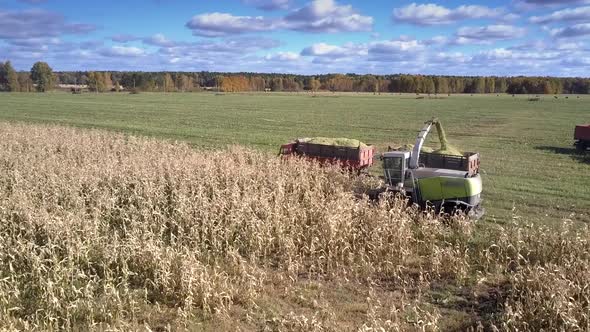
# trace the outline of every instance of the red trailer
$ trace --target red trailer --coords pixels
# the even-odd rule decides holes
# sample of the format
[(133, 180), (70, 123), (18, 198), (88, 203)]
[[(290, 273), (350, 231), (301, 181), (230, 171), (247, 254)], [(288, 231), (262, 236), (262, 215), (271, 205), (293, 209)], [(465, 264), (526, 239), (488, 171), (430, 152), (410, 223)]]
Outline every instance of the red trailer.
[(360, 171), (372, 166), (375, 152), (375, 148), (369, 145), (365, 146), (352, 147), (344, 146), (327, 145), (311, 143), (299, 140), (294, 141), (281, 146), (280, 155), (284, 156), (302, 156), (322, 163), (337, 164), (354, 171)]
[(590, 147), (590, 124), (585, 124), (587, 125), (577, 125), (575, 129), (574, 135), (574, 139), (576, 140), (575, 144), (574, 144), (578, 150), (583, 151)]

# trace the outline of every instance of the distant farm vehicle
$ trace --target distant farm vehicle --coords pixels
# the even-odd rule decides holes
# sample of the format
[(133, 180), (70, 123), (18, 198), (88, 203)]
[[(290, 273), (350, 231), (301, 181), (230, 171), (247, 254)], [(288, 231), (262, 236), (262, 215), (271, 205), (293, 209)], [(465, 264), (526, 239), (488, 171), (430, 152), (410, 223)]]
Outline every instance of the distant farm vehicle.
[(352, 146), (335, 143), (330, 145), (326, 144), (317, 143), (310, 139), (298, 139), (281, 146), (279, 154), (284, 157), (295, 156), (299, 156), (314, 160), (324, 164), (336, 164), (353, 171), (360, 172), (367, 169), (373, 165), (373, 160), (375, 153), (375, 147), (360, 143), (356, 146)]
[(586, 151), (589, 147), (590, 149), (590, 124), (585, 124), (587, 125), (577, 125), (575, 128), (574, 134), (574, 138), (575, 142), (574, 145), (578, 151)]

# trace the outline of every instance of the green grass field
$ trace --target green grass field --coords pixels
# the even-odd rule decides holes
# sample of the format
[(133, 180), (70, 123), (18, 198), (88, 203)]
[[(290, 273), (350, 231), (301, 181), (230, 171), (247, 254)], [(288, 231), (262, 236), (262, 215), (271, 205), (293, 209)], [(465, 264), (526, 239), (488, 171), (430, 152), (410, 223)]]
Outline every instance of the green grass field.
[[(537, 222), (551, 222), (567, 219), (590, 223), (590, 162), (588, 157), (577, 155), (572, 146), (574, 125), (590, 121), (590, 96), (542, 97), (540, 101), (528, 101), (529, 96), (488, 95), (484, 96), (456, 95), (440, 99), (417, 99), (415, 95), (323, 94), (312, 96), (308, 94), (230, 94), (220, 95), (205, 93), (145, 93), (137, 95), (121, 94), (86, 94), (49, 93), (45, 94), (0, 94), (0, 121), (54, 123), (81, 127), (91, 127), (186, 141), (198, 147), (221, 147), (238, 144), (270, 151), (278, 150), (280, 144), (296, 137), (316, 136), (357, 138), (384, 151), (388, 145), (413, 143), (417, 132), (428, 118), (436, 116), (442, 121), (451, 143), (464, 151), (477, 151), (481, 153), (487, 221), (509, 222), (515, 217)], [(431, 135), (430, 145), (435, 144), (436, 135)]]

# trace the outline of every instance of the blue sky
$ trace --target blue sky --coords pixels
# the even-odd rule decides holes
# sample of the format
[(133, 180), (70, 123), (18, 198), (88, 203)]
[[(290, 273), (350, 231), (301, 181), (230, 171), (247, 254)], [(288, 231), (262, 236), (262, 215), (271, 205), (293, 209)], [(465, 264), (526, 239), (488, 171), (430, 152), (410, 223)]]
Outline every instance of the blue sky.
[(287, 0), (221, 0), (215, 1), (151, 0), (101, 1), (39, 0), (0, 0), (0, 61), (11, 60), (18, 70), (28, 70), (36, 60), (44, 60), (57, 70), (226, 71), (280, 72), (308, 74), (329, 73), (369, 73), (380, 74), (403, 73), (474, 75), (521, 75), (590, 76), (590, 0), (429, 1)]

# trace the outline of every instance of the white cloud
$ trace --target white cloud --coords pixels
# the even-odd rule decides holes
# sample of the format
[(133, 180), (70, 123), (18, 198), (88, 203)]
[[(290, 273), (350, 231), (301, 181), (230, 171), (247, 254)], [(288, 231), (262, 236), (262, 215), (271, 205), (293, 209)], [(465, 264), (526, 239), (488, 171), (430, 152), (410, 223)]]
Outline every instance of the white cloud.
[(265, 38), (230, 38), (219, 41), (212, 41), (208, 40), (188, 43), (189, 42), (171, 42), (172, 46), (166, 47), (162, 47), (158, 52), (163, 55), (169, 57), (183, 57), (188, 59), (192, 58), (196, 58), (200, 56), (211, 55), (220, 59), (232, 55), (244, 55), (262, 50), (272, 49), (280, 45), (280, 42), (273, 39)]
[(347, 43), (340, 45), (334, 45), (323, 43), (317, 43), (305, 48), (301, 51), (301, 55), (308, 57), (312, 57), (312, 63), (317, 65), (326, 66), (333, 69), (338, 68), (345, 72), (350, 72), (354, 70), (365, 72), (379, 63), (385, 63), (393, 61), (402, 61), (406, 59), (413, 61), (423, 57), (427, 48), (426, 42), (408, 38), (399, 38), (401, 39), (376, 41), (368, 43)]
[(583, 5), (590, 4), (590, 0), (512, 0), (512, 7), (516, 10), (520, 12), (526, 12), (539, 11), (553, 8), (568, 7), (572, 7), (578, 5)]
[(372, 43), (369, 49), (369, 53), (373, 53), (374, 54), (379, 53), (383, 54), (386, 53), (395, 53), (413, 51), (417, 51), (424, 50), (425, 48), (424, 44), (423, 44), (417, 40), (393, 40), (389, 41), (384, 41)]
[(431, 25), (450, 24), (461, 20), (472, 19), (481, 19), (485, 18), (496, 19), (506, 15), (505, 11), (502, 9), (476, 5), (466, 5), (460, 6), (454, 9), (450, 9), (436, 4), (419, 4), (413, 3), (409, 5), (401, 8), (395, 8), (393, 12), (393, 19), (397, 22), (409, 23), (419, 25)]
[(6, 11), (0, 9), (0, 38), (5, 39), (23, 39), (45, 37), (53, 37), (68, 34), (86, 34), (95, 30), (95, 25), (76, 23), (67, 23), (64, 17), (60, 14), (38, 9), (19, 11)]
[(588, 36), (590, 35), (590, 23), (586, 23), (584, 24), (578, 24), (568, 27), (558, 28), (551, 30), (551, 35), (558, 38), (572, 38)]
[(285, 19), (290, 29), (300, 31), (323, 32), (360, 31), (370, 31), (373, 24), (373, 18), (369, 16), (364, 16), (358, 13), (349, 5), (339, 5), (333, 0), (314, 0), (305, 6), (290, 13)]
[(464, 54), (460, 52), (451, 52), (453, 53), (445, 52), (440, 52), (433, 55), (430, 59), (430, 63), (437, 64), (447, 65), (454, 64), (461, 64), (466, 63), (471, 60), (471, 57)]
[(11, 40), (9, 44), (20, 47), (24, 49), (28, 48), (32, 50), (37, 50), (48, 49), (48, 45), (59, 45), (63, 44), (62, 39), (55, 37), (48, 38), (37, 38), (19, 39)]
[(268, 19), (261, 16), (256, 17), (246, 16), (235, 16), (231, 14), (214, 12), (195, 16), (185, 25), (192, 30), (194, 35), (210, 37), (215, 37), (252, 32), (269, 31), (275, 29), (280, 22)]
[(433, 37), (428, 40), (426, 40), (423, 42), (427, 45), (445, 45), (449, 42), (449, 38), (445, 36), (439, 35)]
[(117, 46), (112, 46), (112, 47), (101, 50), (99, 54), (106, 56), (111, 56), (132, 57), (138, 57), (146, 55), (145, 50), (137, 47)]
[(356, 14), (351, 5), (339, 5), (333, 0), (314, 0), (305, 6), (294, 11), (287, 16), (287, 20), (316, 20), (320, 19), (325, 18), (331, 15), (338, 16), (344, 16)]
[(546, 5), (565, 5), (574, 4), (585, 3), (589, 3), (590, 1), (586, 0), (524, 0), (523, 2), (528, 4), (545, 6)]
[(590, 5), (585, 7), (571, 8), (556, 11), (548, 15), (540, 16), (534, 16), (530, 18), (531, 23), (543, 24), (566, 21), (567, 22), (590, 22)]
[(489, 60), (494, 59), (509, 59), (513, 58), (513, 51), (502, 48), (497, 48), (499, 49), (485, 50), (487, 51), (482, 51), (477, 55), (479, 56)]
[(147, 44), (156, 46), (165, 47), (171, 47), (177, 44), (171, 40), (167, 38), (163, 35), (164, 34), (159, 33), (150, 37), (143, 39), (143, 42)]
[[(565, 58), (573, 64), (569, 67), (582, 68), (583, 61), (571, 62), (575, 59), (583, 59), (589, 56), (589, 52), (582, 42), (558, 42), (549, 40), (532, 44), (523, 44), (514, 48), (493, 48), (469, 52), (450, 51), (448, 47), (454, 43), (452, 39), (440, 36), (420, 41), (407, 36), (392, 40), (383, 40), (366, 43), (348, 43), (337, 45), (325, 43), (317, 43), (303, 49), (301, 53), (303, 59), (312, 60), (304, 67), (299, 68), (306, 73), (349, 72), (386, 74), (403, 73), (461, 75), (565, 75), (572, 72), (564, 65)], [(504, 38), (504, 35), (493, 33), (493, 38)], [(355, 50), (364, 50), (364, 52), (355, 52)], [(575, 75), (581, 75), (581, 70)]]
[(374, 18), (359, 14), (349, 5), (339, 5), (333, 0), (313, 0), (305, 6), (290, 12), (287, 16), (279, 18), (266, 18), (262, 16), (236, 16), (226, 13), (207, 13), (194, 16), (185, 26), (192, 30), (194, 35), (210, 37), (215, 37), (252, 32), (258, 32), (280, 30), (289, 30), (311, 32), (326, 32), (330, 33), (358, 31), (371, 31)]
[(372, 42), (369, 46), (368, 51), (369, 56), (368, 60), (374, 62), (381, 62), (385, 63), (390, 62), (411, 62), (420, 61), (427, 55), (425, 42), (413, 39), (407, 39), (403, 39)]
[(292, 52), (276, 52), (278, 53), (266, 55), (265, 58), (266, 60), (279, 61), (295, 61), (300, 59), (300, 55), (296, 53)]
[(458, 30), (456, 34), (457, 38), (456, 43), (460, 44), (473, 43), (484, 43), (493, 41), (520, 38), (526, 34), (526, 29), (509, 25), (501, 25), (491, 25), (479, 27), (463, 27)]
[(346, 55), (346, 50), (342, 47), (328, 44), (324, 43), (316, 43), (311, 46), (304, 49), (301, 53), (303, 55), (309, 55), (314, 56), (321, 55), (319, 56), (326, 55)]
[(244, 4), (252, 5), (259, 9), (268, 11), (277, 10), (281, 10), (288, 9), (293, 1), (291, 0), (243, 0)]
[(332, 45), (324, 43), (317, 43), (303, 49), (300, 55), (309, 56), (327, 56), (333, 58), (347, 57), (359, 55), (367, 55), (367, 49), (366, 45), (359, 45), (351, 43), (346, 44), (341, 46)]
[(481, 51), (475, 55), (476, 60), (495, 61), (522, 60), (535, 61), (539, 62), (545, 60), (555, 60), (559, 58), (561, 53), (557, 52), (542, 51), (532, 50), (523, 51), (511, 50), (503, 48), (494, 49)]
[[(477, 51), (453, 51), (448, 49), (450, 39), (436, 38), (421, 40), (406, 37), (390, 40), (371, 41), (366, 43), (345, 43), (341, 44), (317, 43), (305, 48), (300, 53), (287, 51), (277, 52), (267, 51), (279, 44), (275, 41), (261, 38), (245, 37), (215, 41), (209, 39), (192, 42), (173, 41), (173, 47), (160, 47), (157, 51), (149, 52), (141, 47), (105, 47), (100, 40), (80, 43), (67, 42), (56, 38), (21, 40), (4, 48), (2, 53), (13, 62), (18, 69), (29, 69), (33, 62), (43, 58), (57, 70), (130, 70), (213, 71), (236, 72), (240, 71), (297, 73), (310, 74), (345, 72), (384, 74), (405, 73), (460, 75), (567, 75), (590, 76), (587, 64), (590, 53), (584, 40), (545, 40), (502, 48), (494, 47)], [(263, 50), (265, 55), (258, 55)], [(439, 40), (434, 44), (433, 39)]]

